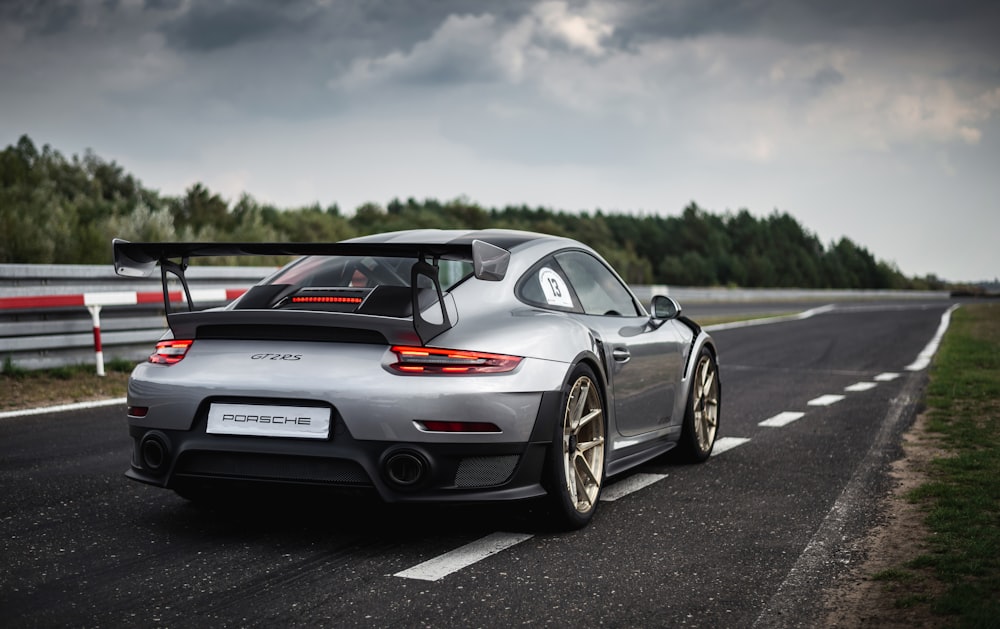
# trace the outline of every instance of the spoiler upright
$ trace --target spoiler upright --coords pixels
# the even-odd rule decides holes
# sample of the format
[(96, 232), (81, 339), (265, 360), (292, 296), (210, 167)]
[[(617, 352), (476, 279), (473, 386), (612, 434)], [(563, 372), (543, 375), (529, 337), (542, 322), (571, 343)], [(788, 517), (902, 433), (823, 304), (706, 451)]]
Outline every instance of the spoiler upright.
[[(373, 243), (351, 242), (325, 243), (223, 243), (132, 242), (115, 238), (113, 242), (114, 269), (117, 275), (132, 278), (149, 276), (156, 266), (160, 266), (165, 312), (169, 316), (171, 312), (168, 285), (168, 274), (176, 276), (182, 285), (189, 310), (194, 310), (185, 274), (191, 257), (234, 256), (316, 255), (325, 256), (368, 256), (413, 258), (417, 260), (411, 273), (412, 304), (414, 330), (424, 343), (452, 326), (443, 298), (439, 277), (438, 261), (442, 259), (472, 260), (475, 278), (486, 281), (501, 281), (505, 276), (510, 258), (508, 250), (478, 239), (459, 243)], [(427, 320), (418, 309), (418, 277), (428, 278), (433, 285), (441, 311), (440, 322)]]

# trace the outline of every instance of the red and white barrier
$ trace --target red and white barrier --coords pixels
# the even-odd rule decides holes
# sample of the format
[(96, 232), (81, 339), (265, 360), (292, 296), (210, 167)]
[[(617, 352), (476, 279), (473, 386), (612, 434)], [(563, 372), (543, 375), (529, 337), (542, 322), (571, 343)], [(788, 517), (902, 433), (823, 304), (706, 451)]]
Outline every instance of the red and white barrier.
[[(155, 303), (162, 303), (164, 294), (160, 291), (137, 292), (133, 291), (118, 291), (60, 295), (50, 295), (15, 297), (0, 297), (0, 310), (9, 309), (32, 309), (83, 306), (122, 306)], [(242, 295), (246, 289), (202, 289), (191, 291), (192, 301), (230, 301)], [(183, 291), (169, 291), (169, 298), (172, 303), (184, 302)]]
[[(125, 306), (141, 304), (162, 303), (163, 299), (162, 291), (139, 292), (135, 291), (118, 291), (116, 292), (100, 292), (64, 295), (49, 295), (18, 297), (0, 297), (0, 310), (57, 308), (66, 307), (86, 307), (92, 317), (96, 372), (97, 376), (104, 376), (105, 372), (100, 327), (100, 313), (103, 306)], [(228, 302), (242, 295), (247, 289), (200, 289), (191, 291), (191, 299), (195, 302)], [(168, 295), (172, 304), (185, 301), (183, 291), (170, 291)]]

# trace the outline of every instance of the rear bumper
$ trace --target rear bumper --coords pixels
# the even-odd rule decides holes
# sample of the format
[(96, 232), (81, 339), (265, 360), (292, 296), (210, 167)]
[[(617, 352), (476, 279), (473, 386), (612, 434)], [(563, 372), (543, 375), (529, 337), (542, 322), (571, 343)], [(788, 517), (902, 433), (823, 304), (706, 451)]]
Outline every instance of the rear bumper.
[[(561, 403), (561, 392), (541, 393), (534, 424), (526, 441), (517, 442), (468, 442), (472, 435), (461, 435), (462, 443), (358, 439), (351, 434), (340, 416), (335, 413), (329, 440), (292, 439), (206, 434), (207, 401), (200, 406), (190, 430), (154, 428), (133, 424), (129, 427), (133, 443), (132, 467), (125, 473), (129, 479), (170, 489), (197, 483), (226, 483), (313, 486), (374, 490), (386, 502), (472, 502), (518, 500), (546, 494), (542, 483), (545, 461), (552, 444)], [(402, 461), (405, 469), (417, 469), (416, 480), (401, 482), (392, 469)]]

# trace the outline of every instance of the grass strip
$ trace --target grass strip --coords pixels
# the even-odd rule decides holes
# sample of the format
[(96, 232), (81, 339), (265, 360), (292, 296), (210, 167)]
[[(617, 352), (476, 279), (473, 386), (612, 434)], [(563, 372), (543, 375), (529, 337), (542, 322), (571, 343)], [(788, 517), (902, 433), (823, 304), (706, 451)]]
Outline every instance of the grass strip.
[[(974, 304), (957, 309), (933, 364), (926, 399), (929, 415), (928, 432), (935, 435), (948, 454), (931, 461), (929, 481), (908, 493), (907, 499), (919, 505), (926, 513), (925, 521), (930, 531), (923, 553), (904, 566), (881, 573), (875, 578), (893, 582), (899, 609), (924, 604), (946, 624), (962, 627), (1000, 627), (1000, 304)], [(938, 580), (940, 593), (932, 597), (915, 596), (907, 586), (922, 577)]]
[(0, 411), (34, 408), (69, 403), (120, 397), (125, 396), (128, 376), (134, 366), (135, 362), (114, 358), (105, 363), (106, 377), (96, 376), (94, 364), (80, 364), (40, 370), (28, 370), (18, 367), (8, 359), (4, 360), (0, 373)]

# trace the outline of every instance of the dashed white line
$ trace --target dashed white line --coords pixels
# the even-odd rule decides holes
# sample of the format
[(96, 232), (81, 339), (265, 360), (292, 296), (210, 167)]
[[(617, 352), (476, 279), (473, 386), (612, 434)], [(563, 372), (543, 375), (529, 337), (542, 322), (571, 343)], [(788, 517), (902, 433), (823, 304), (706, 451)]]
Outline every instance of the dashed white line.
[(751, 439), (747, 438), (726, 437), (717, 439), (712, 452), (712, 456), (715, 456), (736, 447), (748, 442)]
[(454, 550), (397, 573), (393, 576), (404, 578), (428, 581), (435, 581), (533, 537), (531, 534), (497, 532)]
[(870, 390), (877, 387), (877, 383), (873, 382), (864, 382), (860, 382), (850, 385), (843, 390), (850, 392), (861, 392)]
[(875, 382), (889, 382), (894, 380), (900, 377), (900, 373), (888, 372), (884, 372), (874, 377)]
[(799, 419), (806, 414), (802, 412), (793, 412), (785, 411), (763, 421), (759, 422), (758, 426), (773, 427), (782, 427), (790, 423)]
[[(466, 567), (527, 540), (534, 536), (527, 534), (497, 532), (393, 575), (395, 577), (428, 581), (437, 581)], [(667, 474), (638, 473), (624, 480), (609, 486), (602, 493), (601, 501), (612, 502), (666, 478)], [(750, 438), (724, 437), (716, 440), (712, 454), (714, 456), (748, 442)]]
[(810, 406), (829, 406), (845, 399), (844, 395), (827, 394), (816, 398), (806, 403)]
[(626, 479), (604, 488), (600, 500), (607, 502), (612, 502), (661, 480), (668, 476), (665, 474), (660, 474), (638, 473)]

